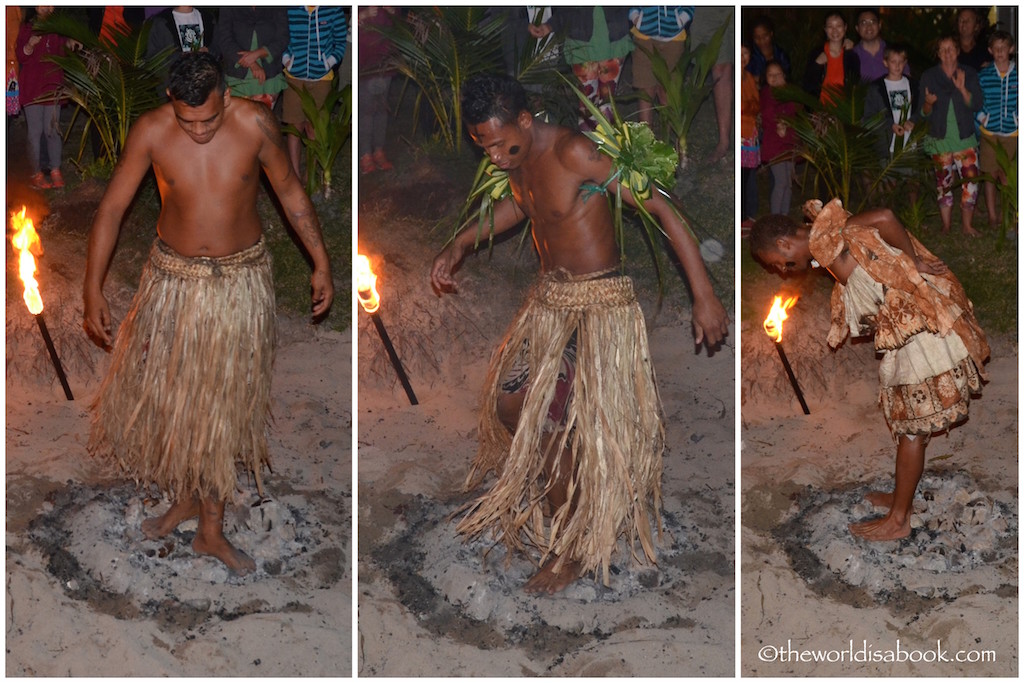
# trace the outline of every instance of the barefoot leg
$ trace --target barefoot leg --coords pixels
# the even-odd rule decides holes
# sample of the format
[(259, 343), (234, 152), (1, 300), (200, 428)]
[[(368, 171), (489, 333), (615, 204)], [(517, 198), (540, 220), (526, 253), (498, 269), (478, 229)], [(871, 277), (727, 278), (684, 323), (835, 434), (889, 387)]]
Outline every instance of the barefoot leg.
[(199, 527), (193, 542), (193, 549), (196, 553), (215, 557), (223, 562), (230, 570), (239, 575), (243, 576), (255, 570), (255, 563), (249, 556), (232, 545), (223, 535), (224, 502), (205, 498), (200, 501)]
[(908, 536), (910, 532), (910, 519), (914, 495), (923, 472), (926, 438), (919, 436), (911, 440), (905, 436), (900, 436), (897, 449), (895, 487), (893, 494), (893, 504), (887, 516), (876, 519), (850, 525), (850, 529), (853, 534), (869, 540), (894, 540)]
[(192, 496), (175, 501), (167, 511), (159, 517), (145, 519), (141, 525), (142, 532), (148, 539), (153, 540), (160, 538), (174, 531), (178, 525), (187, 520), (199, 516), (200, 512), (199, 501), (197, 497)]
[(981, 236), (981, 233), (973, 227), (972, 223), (974, 211), (974, 207), (965, 205), (961, 207), (962, 223), (962, 229), (964, 234), (971, 237), (976, 237)]
[(891, 509), (893, 505), (894, 493), (892, 492), (872, 491), (865, 495), (865, 499), (874, 506), (879, 507), (883, 507), (887, 509)]
[(940, 205), (940, 216), (942, 224), (942, 233), (945, 234), (950, 231), (953, 206)]
[(733, 82), (732, 63), (717, 63), (712, 68), (712, 76), (714, 83), (712, 92), (718, 130), (718, 143), (707, 161), (708, 164), (714, 164), (721, 160), (728, 151), (729, 147), (732, 110)]

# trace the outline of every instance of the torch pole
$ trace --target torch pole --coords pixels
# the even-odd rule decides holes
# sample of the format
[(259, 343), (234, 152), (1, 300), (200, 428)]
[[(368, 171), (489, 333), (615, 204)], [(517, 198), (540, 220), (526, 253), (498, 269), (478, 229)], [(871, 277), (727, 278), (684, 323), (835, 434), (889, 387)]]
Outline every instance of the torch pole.
[(42, 313), (34, 315), (39, 328), (50, 356), (52, 362), (62, 386), (67, 399), (70, 401), (74, 400), (68, 381), (46, 325)]
[(785, 353), (781, 343), (777, 341), (774, 344), (792, 386), (794, 390), (805, 415), (809, 415), (810, 412), (791, 366)]
[(411, 405), (418, 405), (418, 401), (414, 393), (408, 378), (394, 348), (389, 336), (380, 317), (378, 312), (368, 313), (373, 322), (389, 356), (391, 362), (396, 371), (406, 393)]

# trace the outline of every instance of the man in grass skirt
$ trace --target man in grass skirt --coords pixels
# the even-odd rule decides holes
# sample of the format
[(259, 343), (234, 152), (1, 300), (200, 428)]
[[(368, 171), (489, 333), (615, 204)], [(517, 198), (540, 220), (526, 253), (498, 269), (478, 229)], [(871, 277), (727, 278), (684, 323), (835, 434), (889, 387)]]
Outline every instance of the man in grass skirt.
[[(457, 529), (470, 537), (489, 531), (513, 550), (539, 549), (540, 569), (524, 587), (530, 592), (555, 594), (586, 573), (599, 572), (608, 584), (610, 560), (620, 536), (626, 535), (635, 554), (637, 540), (648, 562), (655, 559), (651, 528), (658, 526), (663, 435), (660, 404), (648, 349), (646, 328), (629, 279), (618, 275), (619, 259), (611, 209), (603, 196), (589, 197), (588, 186), (617, 191), (614, 162), (583, 134), (532, 118), (522, 86), (508, 77), (484, 76), (472, 78), (463, 89), (463, 116), (473, 139), (508, 177), (512, 193), (493, 204), (493, 234), (508, 231), (529, 217), (541, 268), (540, 277), (491, 362), (480, 420), (480, 449), (466, 483), (474, 488), (490, 470), (498, 475), (492, 487), (472, 504)], [(728, 316), (713, 290), (694, 238), (664, 198), (655, 193), (644, 205), (659, 220), (688, 276), (694, 296), (693, 321), (696, 342), (715, 348), (727, 333)], [(456, 290), (453, 272), (476, 244), (477, 226), (474, 220), (434, 260), (430, 279), (437, 292)], [(623, 199), (634, 206), (637, 202), (623, 183)]]
[(291, 223), (313, 261), (312, 286), (313, 316), (326, 314), (334, 297), (330, 267), (315, 210), (291, 168), (277, 121), (265, 105), (231, 97), (218, 61), (206, 53), (187, 53), (172, 67), (168, 92), (170, 102), (140, 117), (132, 127), (90, 232), (84, 293), (85, 330), (106, 349), (112, 345), (112, 319), (102, 289), (124, 214), (145, 174), (153, 167), (162, 202), (155, 243), (133, 304), (118, 332), (111, 367), (95, 401), (90, 451), (114, 460), (139, 483), (156, 483), (173, 501), (166, 514), (143, 521), (142, 530), (151, 540), (169, 534), (185, 519), (200, 518), (192, 549), (220, 560), (240, 576), (256, 569), (253, 560), (223, 537), (224, 504), (236, 488), (236, 461), (252, 472), (261, 491), (260, 467), (268, 461), (266, 433), (275, 338), (274, 290), (256, 202), (261, 168), (266, 174)]

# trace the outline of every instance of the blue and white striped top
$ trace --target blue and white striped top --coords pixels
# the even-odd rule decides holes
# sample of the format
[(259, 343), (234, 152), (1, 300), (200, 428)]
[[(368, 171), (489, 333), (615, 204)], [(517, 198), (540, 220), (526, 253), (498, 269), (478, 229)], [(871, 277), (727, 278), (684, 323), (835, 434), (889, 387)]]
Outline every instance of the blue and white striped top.
[(1008, 73), (1001, 77), (994, 62), (982, 68), (979, 74), (979, 81), (984, 97), (982, 110), (978, 115), (978, 119), (984, 131), (995, 134), (1006, 135), (1016, 133), (1018, 126), (1018, 77), (1015, 62), (1010, 61)]
[(645, 7), (630, 7), (629, 17), (635, 27), (635, 31), (645, 37), (657, 40), (666, 41), (676, 39), (684, 32), (688, 30), (694, 16), (694, 6), (645, 6)]
[(331, 69), (342, 61), (345, 52), (348, 33), (348, 26), (343, 8), (338, 6), (315, 6), (308, 10), (306, 6), (288, 7), (289, 44), (283, 55), (283, 63), (290, 76), (305, 80), (319, 80), (325, 77)]

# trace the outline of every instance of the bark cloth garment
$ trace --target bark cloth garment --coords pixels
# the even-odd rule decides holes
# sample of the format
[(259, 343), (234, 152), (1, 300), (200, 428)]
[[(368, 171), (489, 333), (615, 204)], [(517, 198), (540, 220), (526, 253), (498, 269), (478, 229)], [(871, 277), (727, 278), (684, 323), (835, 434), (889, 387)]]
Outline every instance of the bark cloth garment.
[(220, 500), (228, 499), (237, 486), (236, 460), (254, 474), (257, 486), (262, 494), (261, 466), (268, 461), (266, 434), (270, 406), (269, 395), (276, 331), (275, 303), (270, 258), (262, 239), (253, 246), (232, 255), (214, 258), (180, 256), (159, 239), (154, 245), (130, 310), (119, 328), (110, 369), (95, 400), (89, 452), (115, 460), (127, 474), (142, 484), (155, 483), (174, 500), (192, 495)]
[[(858, 336), (874, 333), (875, 350), (883, 355), (880, 367), (880, 402), (893, 437), (927, 435), (944, 430), (967, 417), (970, 394), (979, 392), (985, 377), (984, 364), (990, 353), (988, 343), (974, 316), (973, 307), (956, 277), (950, 272), (943, 275), (921, 274), (910, 257), (885, 242), (874, 227), (846, 224), (850, 215), (837, 199), (822, 208), (819, 201), (808, 202), (804, 212), (814, 220), (810, 235), (810, 251), (819, 264), (830, 264), (847, 248), (857, 264), (846, 285), (837, 282), (831, 296), (831, 327), (827, 339), (831, 348), (837, 347), (851, 334)], [(909, 236), (916, 252), (925, 261), (938, 260), (913, 235)]]
[[(604, 584), (608, 585), (610, 561), (620, 536), (626, 535), (633, 558), (642, 561), (635, 546), (638, 540), (647, 561), (655, 562), (652, 525), (660, 531), (660, 481), (665, 434), (643, 315), (628, 277), (572, 276), (561, 270), (540, 277), (492, 358), (482, 400), (479, 451), (465, 482), (467, 490), (477, 487), (489, 471), (495, 471), (498, 481), (471, 505), (456, 529), (470, 537), (489, 531), (511, 550), (525, 551), (528, 546), (539, 549), (542, 563), (553, 553), (562, 561), (579, 561), (581, 574), (601, 571)], [(547, 442), (556, 453), (562, 446), (572, 453), (567, 499), (576, 503), (572, 515), (567, 504), (545, 519), (544, 453)], [(517, 375), (521, 354), (527, 353), (530, 379), (516, 433), (512, 436), (499, 420), (496, 408), (500, 393), (509, 391), (507, 378)], [(551, 433), (549, 409), (556, 396), (564, 350), (575, 335), (577, 354), (569, 402), (559, 426)]]

